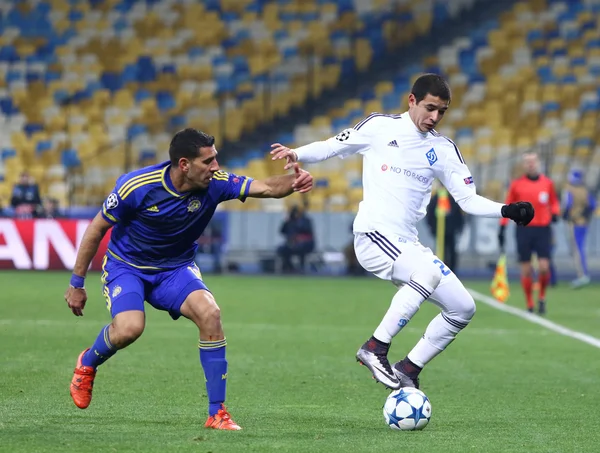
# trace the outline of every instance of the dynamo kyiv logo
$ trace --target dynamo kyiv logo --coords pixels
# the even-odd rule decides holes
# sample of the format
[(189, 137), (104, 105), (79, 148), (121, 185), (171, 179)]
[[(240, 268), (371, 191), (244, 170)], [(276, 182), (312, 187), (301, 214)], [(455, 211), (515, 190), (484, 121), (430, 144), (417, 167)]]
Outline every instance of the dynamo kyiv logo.
[(426, 153), (426, 156), (429, 162), (430, 166), (431, 166), (437, 162), (438, 158), (433, 147)]

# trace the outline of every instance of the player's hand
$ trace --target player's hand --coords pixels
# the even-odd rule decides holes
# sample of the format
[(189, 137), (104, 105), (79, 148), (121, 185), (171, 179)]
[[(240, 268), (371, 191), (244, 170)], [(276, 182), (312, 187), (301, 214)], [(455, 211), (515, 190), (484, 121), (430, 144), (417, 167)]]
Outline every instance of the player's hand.
[(524, 202), (519, 202), (513, 203), (506, 205), (504, 205), (501, 210), (502, 217), (508, 218), (514, 221), (521, 226), (525, 226), (529, 224), (533, 218), (535, 213), (532, 204), (528, 202)]
[(307, 171), (301, 169), (297, 163), (292, 163), (295, 174), (295, 180), (292, 185), (295, 192), (305, 193), (311, 190), (313, 185), (313, 178), (311, 174)]
[(286, 164), (284, 167), (285, 170), (291, 169), (294, 163), (298, 161), (297, 154), (291, 149), (282, 145), (279, 143), (275, 143), (270, 146), (274, 149), (269, 153), (273, 156), (272, 160), (286, 159)]
[(75, 316), (83, 316), (83, 310), (85, 306), (87, 299), (87, 294), (85, 288), (75, 288), (70, 286), (67, 290), (64, 296), (68, 306), (72, 311)]

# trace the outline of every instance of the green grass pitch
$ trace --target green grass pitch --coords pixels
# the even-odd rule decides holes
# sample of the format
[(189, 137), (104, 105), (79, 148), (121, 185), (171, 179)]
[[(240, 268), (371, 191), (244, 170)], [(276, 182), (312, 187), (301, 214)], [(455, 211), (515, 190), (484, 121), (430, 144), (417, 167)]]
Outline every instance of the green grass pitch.
[[(96, 273), (88, 277), (89, 302), (83, 318), (74, 318), (62, 299), (69, 273), (0, 271), (0, 452), (76, 452), (84, 450), (110, 452), (396, 452), (487, 452), (600, 452), (600, 350), (479, 303), (474, 321), (441, 356), (435, 359), (422, 374), (422, 388), (432, 401), (433, 413), (430, 425), (422, 432), (397, 432), (385, 426), (381, 408), (388, 392), (372, 380), (366, 369), (355, 362), (355, 350), (371, 335), (389, 305), (395, 287), (373, 278), (351, 279), (206, 276), (220, 306), (228, 342), (229, 375), (227, 404), (235, 420), (244, 428), (242, 432), (222, 432), (203, 429), (207, 404), (202, 371), (198, 359), (196, 326), (184, 319), (174, 322), (167, 314), (147, 307), (147, 329), (137, 342), (119, 353), (98, 370), (92, 405), (84, 411), (75, 408), (67, 390), (78, 353), (92, 343), (100, 328), (109, 321)], [(577, 291), (561, 286), (549, 290), (548, 318), (567, 327), (600, 337), (600, 304), (597, 285)], [(415, 343), (437, 310), (427, 302), (392, 345), (390, 359), (402, 358)], [(524, 306), (517, 282), (512, 282), (511, 305)], [(489, 285), (476, 282), (466, 285), (487, 294)]]

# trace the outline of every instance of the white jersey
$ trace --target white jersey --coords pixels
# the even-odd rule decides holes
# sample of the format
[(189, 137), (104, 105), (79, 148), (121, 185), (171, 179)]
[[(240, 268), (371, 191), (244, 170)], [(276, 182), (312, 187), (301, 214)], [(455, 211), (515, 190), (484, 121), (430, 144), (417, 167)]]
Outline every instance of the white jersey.
[(354, 233), (377, 231), (397, 235), (411, 241), (417, 241), (417, 223), (425, 217), (431, 195), (434, 179), (439, 179), (459, 205), (467, 213), (490, 217), (501, 217), (501, 204), (476, 195), (473, 178), (456, 145), (449, 139), (434, 131), (425, 133), (418, 130), (407, 112), (399, 115), (372, 114), (356, 125), (323, 142), (318, 142), (295, 149), (300, 162), (317, 162), (334, 156), (345, 157), (358, 153), (363, 155), (363, 197), (354, 224)]

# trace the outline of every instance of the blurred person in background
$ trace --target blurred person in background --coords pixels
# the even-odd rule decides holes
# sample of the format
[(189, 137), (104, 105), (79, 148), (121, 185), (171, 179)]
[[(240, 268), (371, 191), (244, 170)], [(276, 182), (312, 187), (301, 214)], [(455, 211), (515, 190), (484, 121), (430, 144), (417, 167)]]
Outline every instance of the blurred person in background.
[(213, 273), (218, 274), (222, 273), (222, 263), (223, 247), (224, 243), (223, 238), (222, 225), (213, 219), (213, 222), (207, 225), (207, 227), (197, 241), (200, 252), (211, 255), (213, 262)]
[[(458, 268), (458, 256), (457, 247), (458, 239), (464, 227), (465, 220), (463, 212), (452, 196), (448, 195), (448, 199), (450, 204), (450, 209), (446, 214), (444, 237), (444, 247), (443, 260), (455, 273)], [(438, 205), (439, 195), (440, 190), (445, 190), (444, 188), (438, 187), (434, 192), (427, 208), (426, 220), (431, 234), (433, 238), (437, 238), (437, 223), (436, 209)]]
[[(315, 250), (314, 232), (311, 219), (307, 217), (302, 207), (295, 205), (291, 209), (288, 217), (281, 226), (280, 232), (285, 238), (285, 243), (278, 248), (277, 252), (282, 260), (282, 271), (285, 273), (303, 272), (305, 268), (305, 264), (306, 256)], [(297, 256), (299, 261), (299, 269), (296, 269), (292, 261), (293, 256)]]
[(585, 185), (583, 172), (579, 170), (572, 170), (569, 175), (568, 183), (563, 194), (563, 219), (567, 222), (569, 234), (571, 239), (573, 257), (578, 276), (570, 285), (574, 288), (579, 288), (590, 283), (590, 280), (585, 252), (585, 241), (589, 225), (594, 212), (596, 208), (596, 201), (594, 196), (591, 192)]
[[(530, 152), (523, 155), (524, 175), (511, 182), (505, 202), (508, 204), (520, 200), (528, 201), (533, 205), (535, 213), (533, 220), (526, 226), (516, 225), (516, 238), (518, 257), (521, 268), (521, 282), (526, 298), (527, 310), (533, 313), (535, 307), (533, 296), (533, 269), (531, 261), (532, 254), (536, 253), (538, 260), (538, 281), (539, 285), (538, 302), (538, 314), (546, 314), (546, 289), (550, 282), (550, 262), (552, 235), (551, 224), (557, 221), (560, 211), (560, 205), (555, 190), (553, 181), (548, 177), (542, 174), (539, 156), (535, 153)], [(504, 250), (505, 234), (507, 219), (501, 219), (498, 237), (500, 248)]]
[(48, 219), (55, 219), (64, 218), (64, 216), (60, 213), (59, 208), (59, 204), (58, 200), (50, 197), (45, 197), (43, 200), (42, 208), (40, 217)]
[(41, 206), (41, 200), (38, 186), (27, 172), (25, 171), (21, 173), (18, 183), (17, 182), (13, 188), (11, 199), (11, 205), (14, 210), (14, 216), (17, 218), (24, 219), (36, 217), (36, 214)]
[(352, 236), (352, 240), (345, 246), (343, 251), (345, 258), (347, 267), (346, 270), (346, 274), (349, 276), (363, 276), (367, 274), (366, 270), (363, 268), (357, 258), (354, 246), (353, 223), (352, 221), (349, 230)]

